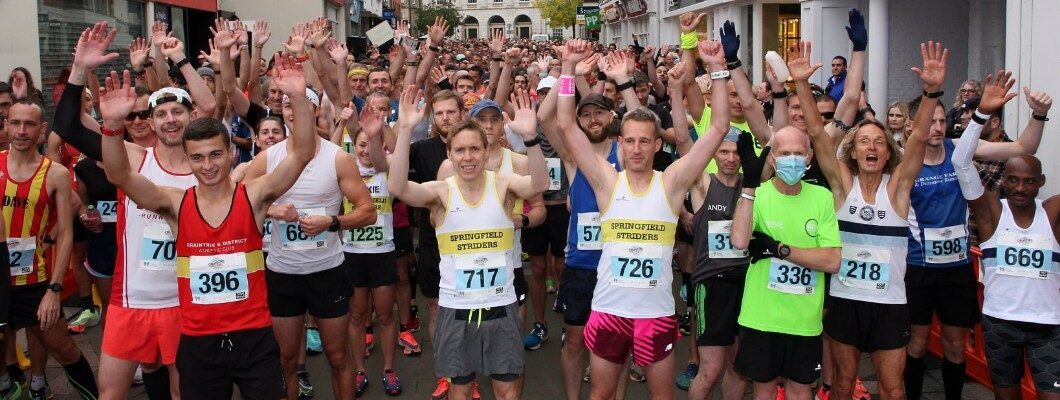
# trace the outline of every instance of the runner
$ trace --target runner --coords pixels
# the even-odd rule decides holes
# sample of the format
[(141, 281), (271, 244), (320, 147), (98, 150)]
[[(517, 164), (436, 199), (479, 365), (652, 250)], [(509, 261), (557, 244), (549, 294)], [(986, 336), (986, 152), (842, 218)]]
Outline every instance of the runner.
[[(1008, 160), (1001, 183), (1007, 197), (1002, 201), (995, 192), (986, 190), (972, 161), (984, 124), (1015, 94), (1008, 94), (1014, 83), (1009, 72), (999, 71), (995, 77), (988, 76), (984, 81), (983, 94), (978, 107), (953, 152), (952, 160), (964, 197), (975, 210), (980, 237), (986, 240), (981, 243), (984, 292), (982, 325), (988, 366), (995, 392), (999, 399), (1019, 399), (1025, 364), (1029, 364), (1039, 399), (1060, 400), (1060, 364), (1056, 363), (1060, 350), (1060, 297), (1055, 296), (1060, 289), (1060, 275), (1056, 272), (1060, 259), (1060, 196), (1055, 195), (1043, 200), (1036, 199), (1045, 181), (1040, 160), (1032, 154), (1017, 155)], [(1052, 101), (1047, 94), (1031, 91), (1025, 87), (1024, 92), (1032, 109), (1032, 124), (1043, 124)]]
[[(24, 328), (63, 367), (72, 386), (83, 399), (95, 399), (99, 395), (91, 367), (67, 332), (66, 325), (63, 321), (60, 300), (63, 278), (66, 272), (72, 244), (71, 181), (68, 170), (39, 154), (36, 148), (47, 129), (42, 106), (27, 99), (20, 99), (11, 107), (4, 129), (11, 142), (10, 151), (0, 153), (0, 170), (4, 191), (3, 209), (8, 248), (11, 286), (9, 323), (11, 332)], [(45, 363), (33, 363), (30, 391), (30, 398), (44, 398), (48, 390), (45, 378)], [(7, 372), (3, 370), (0, 381), (10, 381)], [(45, 257), (45, 252), (55, 246), (53, 257)], [(54, 238), (48, 235), (56, 227)]]
[[(102, 399), (125, 399), (138, 366), (144, 364), (144, 381), (151, 396), (179, 395), (177, 369), (160, 367), (175, 364), (181, 320), (175, 275), (176, 257), (171, 244), (175, 238), (155, 213), (141, 208), (124, 194), (120, 192), (115, 230), (120, 233), (110, 304), (105, 322), (100, 367)], [(172, 60), (189, 82), (188, 88), (194, 96), (181, 89), (163, 88), (147, 98), (150, 123), (157, 135), (157, 146), (145, 148), (133, 143), (126, 144), (126, 158), (138, 162), (129, 166), (158, 184), (177, 187), (190, 187), (195, 181), (181, 143), (184, 132), (194, 114), (211, 114), (215, 105), (214, 98), (185, 57), (182, 43), (173, 37), (160, 44), (163, 54)], [(80, 120), (78, 89), (84, 86), (86, 73), (117, 57), (115, 53), (106, 53), (116, 34), (104, 21), (83, 32), (76, 49), (71, 75), (56, 114), (56, 133), (92, 160), (101, 160), (99, 125)], [(149, 133), (142, 125), (132, 124), (130, 134), (137, 143), (151, 144)], [(133, 108), (139, 110), (134, 118), (145, 118), (138, 99)], [(122, 115), (121, 128), (125, 126), (127, 115)]]
[[(590, 316), (585, 328), (585, 343), (591, 354), (591, 390), (593, 398), (609, 398), (613, 396), (623, 371), (622, 365), (632, 349), (634, 364), (645, 366), (649, 390), (654, 398), (673, 398), (673, 361), (672, 350), (678, 336), (672, 289), (672, 250), (676, 235), (677, 213), (688, 189), (703, 170), (728, 128), (728, 107), (718, 90), (716, 108), (717, 122), (705, 138), (695, 144), (689, 154), (670, 165), (665, 172), (651, 171), (653, 156), (662, 147), (659, 119), (647, 108), (633, 108), (624, 116), (620, 144), (626, 169), (618, 173), (604, 158), (593, 153), (591, 143), (574, 125), (574, 80), (575, 64), (590, 55), (590, 44), (582, 40), (571, 40), (562, 51), (562, 73), (559, 85), (559, 127), (565, 132), (564, 139), (581, 173), (585, 174), (600, 207), (602, 250)], [(712, 78), (725, 80), (728, 76), (720, 43), (712, 42), (708, 49), (710, 65), (715, 72)], [(604, 73), (622, 77), (614, 71), (632, 68), (632, 58), (623, 63), (609, 62)], [(671, 84), (683, 85), (684, 71), (680, 71)], [(687, 63), (674, 68), (685, 69)]]
[(312, 111), (305, 93), (305, 80), (301, 67), (291, 58), (278, 57), (274, 67), (274, 83), (289, 97), (297, 119), (292, 139), (294, 150), (269, 173), (243, 183), (234, 183), (228, 175), (233, 161), (228, 131), (218, 120), (202, 117), (189, 124), (182, 141), (198, 184), (186, 189), (156, 185), (143, 175), (130, 169), (124, 144), (121, 139), (124, 118), (133, 108), (135, 97), (127, 70), (121, 82), (112, 70), (101, 100), (101, 111), (104, 116), (103, 141), (104, 166), (109, 178), (143, 208), (159, 214), (176, 234), (177, 271), (182, 319), (178, 367), (183, 377), (180, 389), (184, 398), (231, 398), (235, 383), (244, 399), (273, 399), (284, 396), (279, 350), (270, 325), (260, 236), (268, 207), (293, 185), (313, 155)]
[(416, 106), (420, 98), (420, 90), (411, 85), (402, 93), (398, 129), (398, 145), (392, 159), (390, 190), (412, 206), (429, 207), (441, 248), (438, 325), (434, 334), (436, 375), (451, 377), (450, 399), (461, 400), (472, 398), (472, 382), (479, 371), (492, 377), (495, 398), (516, 399), (520, 397), (517, 381), (523, 370), (523, 351), (520, 347), (521, 332), (513, 284), (512, 238), (514, 225), (502, 199), (511, 196), (530, 198), (541, 194), (549, 186), (545, 163), (536, 139), (535, 118), (525, 91), (514, 95), (511, 100), (515, 108), (515, 120), (505, 118), (507, 124), (522, 137), (528, 147), (530, 176), (498, 174), (484, 169), (487, 142), (484, 132), (473, 121), (451, 127), (448, 148), (449, 159), (456, 167), (457, 175), (444, 181), (433, 181), (423, 184), (407, 182), (410, 130), (421, 121), (424, 113)]

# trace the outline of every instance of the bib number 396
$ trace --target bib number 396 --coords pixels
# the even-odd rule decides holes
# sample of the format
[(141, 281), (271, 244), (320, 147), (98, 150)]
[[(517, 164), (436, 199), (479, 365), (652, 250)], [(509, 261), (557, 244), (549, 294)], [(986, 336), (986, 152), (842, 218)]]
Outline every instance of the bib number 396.
[(245, 300), (249, 297), (249, 289), (245, 253), (237, 253), (214, 256), (193, 256), (189, 261), (190, 276), (189, 283), (193, 304), (212, 304), (227, 303)]

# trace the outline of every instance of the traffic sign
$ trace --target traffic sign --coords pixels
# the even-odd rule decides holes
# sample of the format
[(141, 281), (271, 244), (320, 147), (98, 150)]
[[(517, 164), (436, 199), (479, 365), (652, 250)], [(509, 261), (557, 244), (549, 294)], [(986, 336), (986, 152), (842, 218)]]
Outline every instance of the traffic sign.
[(580, 15), (585, 15), (589, 13), (595, 12), (599, 12), (599, 7), (591, 6), (578, 6), (577, 9), (577, 14)]
[(391, 20), (395, 19), (395, 13), (393, 9), (385, 8), (384, 7), (382, 14), (383, 19), (386, 19)]
[(600, 29), (600, 14), (597, 12), (592, 12), (585, 15), (585, 20), (586, 28), (592, 30)]

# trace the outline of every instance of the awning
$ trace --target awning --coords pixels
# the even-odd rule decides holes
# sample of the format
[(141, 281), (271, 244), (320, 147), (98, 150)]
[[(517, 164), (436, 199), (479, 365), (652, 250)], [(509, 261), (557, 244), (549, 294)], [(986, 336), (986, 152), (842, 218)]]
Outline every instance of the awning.
[(181, 7), (204, 11), (215, 12), (218, 10), (218, 0), (155, 0), (155, 2)]

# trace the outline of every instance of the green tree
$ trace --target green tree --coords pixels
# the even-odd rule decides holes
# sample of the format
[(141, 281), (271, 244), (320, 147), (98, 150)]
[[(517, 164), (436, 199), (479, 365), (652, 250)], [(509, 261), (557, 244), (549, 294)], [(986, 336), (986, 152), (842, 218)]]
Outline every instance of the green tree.
[(533, 0), (534, 6), (540, 10), (543, 18), (549, 19), (551, 27), (562, 27), (575, 26), (577, 7), (582, 4), (582, 0)]
[(428, 26), (433, 24), (436, 16), (440, 16), (448, 22), (450, 31), (445, 34), (448, 36), (452, 34), (455, 27), (460, 25), (461, 21), (460, 15), (457, 9), (453, 6), (451, 2), (442, 0), (444, 1), (437, 1), (423, 7), (416, 12), (415, 23), (414, 28), (418, 35), (426, 34)]

